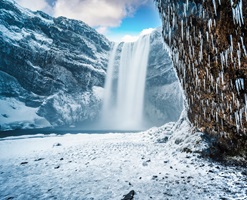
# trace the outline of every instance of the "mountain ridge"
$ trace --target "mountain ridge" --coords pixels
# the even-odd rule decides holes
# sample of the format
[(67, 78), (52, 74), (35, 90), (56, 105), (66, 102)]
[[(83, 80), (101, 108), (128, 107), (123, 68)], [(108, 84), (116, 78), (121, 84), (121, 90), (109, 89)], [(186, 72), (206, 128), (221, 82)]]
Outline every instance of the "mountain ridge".
[[(113, 43), (83, 22), (63, 17), (54, 18), (40, 11), (33, 12), (20, 6), (12, 0), (3, 0), (0, 5), (0, 83), (0, 98), (3, 106), (0, 109), (0, 130), (28, 128), (41, 128), (44, 126), (73, 126), (82, 122), (92, 122), (99, 119), (104, 92), (104, 85), (109, 56)], [(161, 29), (157, 29), (151, 35), (151, 51), (149, 57), (149, 61), (145, 100), (146, 104), (145, 108), (145, 112), (149, 119), (157, 125), (161, 125), (166, 122), (177, 120), (182, 109), (182, 101), (176, 101), (181, 94), (178, 84), (174, 84), (177, 80), (173, 70), (171, 61), (165, 48), (162, 40)], [(25, 112), (23, 111), (32, 113), (32, 119), (24, 114), (21, 116), (15, 114)], [(174, 92), (170, 95), (166, 95), (167, 91)], [(157, 95), (157, 91), (161, 91), (162, 95)]]

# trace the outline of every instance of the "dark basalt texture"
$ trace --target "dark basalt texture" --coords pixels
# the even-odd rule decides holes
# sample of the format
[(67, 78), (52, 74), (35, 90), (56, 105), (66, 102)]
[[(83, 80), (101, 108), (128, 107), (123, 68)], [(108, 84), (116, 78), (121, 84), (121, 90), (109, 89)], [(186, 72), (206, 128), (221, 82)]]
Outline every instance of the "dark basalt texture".
[(165, 42), (170, 45), (173, 62), (187, 99), (188, 115), (189, 119), (194, 125), (194, 126), (215, 138), (212, 149), (212, 156), (220, 152), (221, 158), (225, 155), (238, 155), (245, 159), (247, 158), (247, 57), (247, 0), (220, 0), (205, 0), (201, 1), (193, 0), (155, 0), (163, 22), (163, 34)]

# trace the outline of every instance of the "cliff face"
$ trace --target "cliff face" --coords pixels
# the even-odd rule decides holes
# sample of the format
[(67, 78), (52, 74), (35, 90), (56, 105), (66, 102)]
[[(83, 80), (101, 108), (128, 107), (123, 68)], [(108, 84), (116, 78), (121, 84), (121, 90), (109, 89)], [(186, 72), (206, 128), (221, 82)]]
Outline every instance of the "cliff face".
[(173, 67), (172, 61), (168, 54), (166, 44), (164, 44), (162, 36), (161, 28), (158, 28), (151, 33), (150, 38), (150, 47), (149, 60), (148, 64), (146, 81), (145, 98), (145, 103), (144, 107), (146, 115), (149, 121), (150, 121), (157, 126), (161, 126), (165, 123), (178, 120), (183, 108), (183, 101), (181, 89)]
[[(2, 0), (0, 6), (0, 126), (0, 130), (27, 128), (36, 128), (48, 126), (74, 125), (86, 121), (95, 121), (100, 115), (107, 64), (112, 44), (103, 36), (99, 34), (92, 28), (80, 21), (72, 20), (61, 17), (57, 18), (53, 18), (40, 11), (36, 12), (32, 12), (21, 7), (12, 0)], [(148, 73), (145, 97), (145, 113), (150, 120), (152, 125), (160, 125), (166, 122), (177, 120), (182, 109), (182, 104), (181, 93), (175, 73), (172, 67), (172, 63), (163, 45), (161, 29), (153, 32), (151, 36), (151, 50), (149, 58)]]
[(171, 51), (173, 62), (187, 99), (188, 112), (188, 116), (191, 122), (198, 128), (209, 134), (211, 138), (215, 137), (215, 146), (220, 153), (235, 154), (241, 155), (246, 157), (247, 143), (247, 46), (247, 1), (243, 0), (225, 0), (227, 1), (207, 0), (200, 1), (194, 0), (156, 0), (157, 5), (163, 21), (163, 35), (166, 42), (171, 47)]
[[(35, 108), (36, 118), (42, 117), (47, 120), (53, 125), (73, 124), (88, 119), (94, 119), (98, 114), (101, 101), (99, 96), (102, 94), (101, 90), (104, 85), (104, 81), (111, 43), (102, 35), (98, 34), (94, 29), (79, 21), (67, 19), (63, 17), (53, 18), (40, 11), (32, 12), (21, 7), (11, 0), (2, 0), (0, 5), (0, 98), (2, 102), (0, 112), (0, 129), (12, 128), (22, 128), (25, 126), (22, 121), (25, 119), (25, 114), (19, 119), (15, 119), (20, 122), (10, 125), (6, 125), (15, 114), (13, 113), (19, 113), (18, 108)], [(37, 127), (35, 122), (30, 121), (30, 127)], [(13, 102), (23, 102), (20, 107)]]

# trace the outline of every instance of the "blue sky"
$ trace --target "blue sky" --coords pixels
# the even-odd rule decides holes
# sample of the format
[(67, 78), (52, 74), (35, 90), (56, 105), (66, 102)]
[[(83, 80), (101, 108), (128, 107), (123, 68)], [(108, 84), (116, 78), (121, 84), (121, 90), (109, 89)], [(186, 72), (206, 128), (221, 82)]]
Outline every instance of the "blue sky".
[(153, 0), (37, 0), (33, 1), (29, 0), (14, 0), (24, 7), (26, 7), (32, 10), (41, 10), (55, 17), (62, 16), (75, 19), (81, 20), (93, 27), (99, 32), (105, 35), (112, 41), (118, 41), (127, 35), (130, 37), (139, 35), (143, 29), (155, 28), (161, 26), (161, 22), (157, 11), (154, 5)]
[(136, 12), (132, 16), (128, 16), (122, 20), (121, 26), (113, 28), (110, 28), (106, 34), (107, 36), (113, 40), (118, 40), (125, 36), (126, 35), (130, 35), (135, 36), (139, 35), (142, 30), (150, 28), (155, 28), (161, 26), (161, 21), (157, 10), (152, 2), (148, 3), (150, 4), (142, 5), (137, 8)]

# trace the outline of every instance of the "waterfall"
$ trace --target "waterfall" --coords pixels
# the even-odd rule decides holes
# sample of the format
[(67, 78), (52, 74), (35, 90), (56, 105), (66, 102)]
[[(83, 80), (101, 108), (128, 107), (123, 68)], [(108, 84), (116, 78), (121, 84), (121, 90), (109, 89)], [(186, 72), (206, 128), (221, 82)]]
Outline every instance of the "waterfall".
[(145, 35), (141, 35), (139, 39), (135, 42), (128, 42), (117, 44), (115, 44), (110, 57), (108, 65), (107, 74), (105, 85), (105, 90), (102, 114), (102, 123), (105, 128), (112, 129), (133, 130), (140, 129), (144, 128), (143, 110), (144, 102), (145, 84), (147, 67), (150, 48), (150, 34)]

